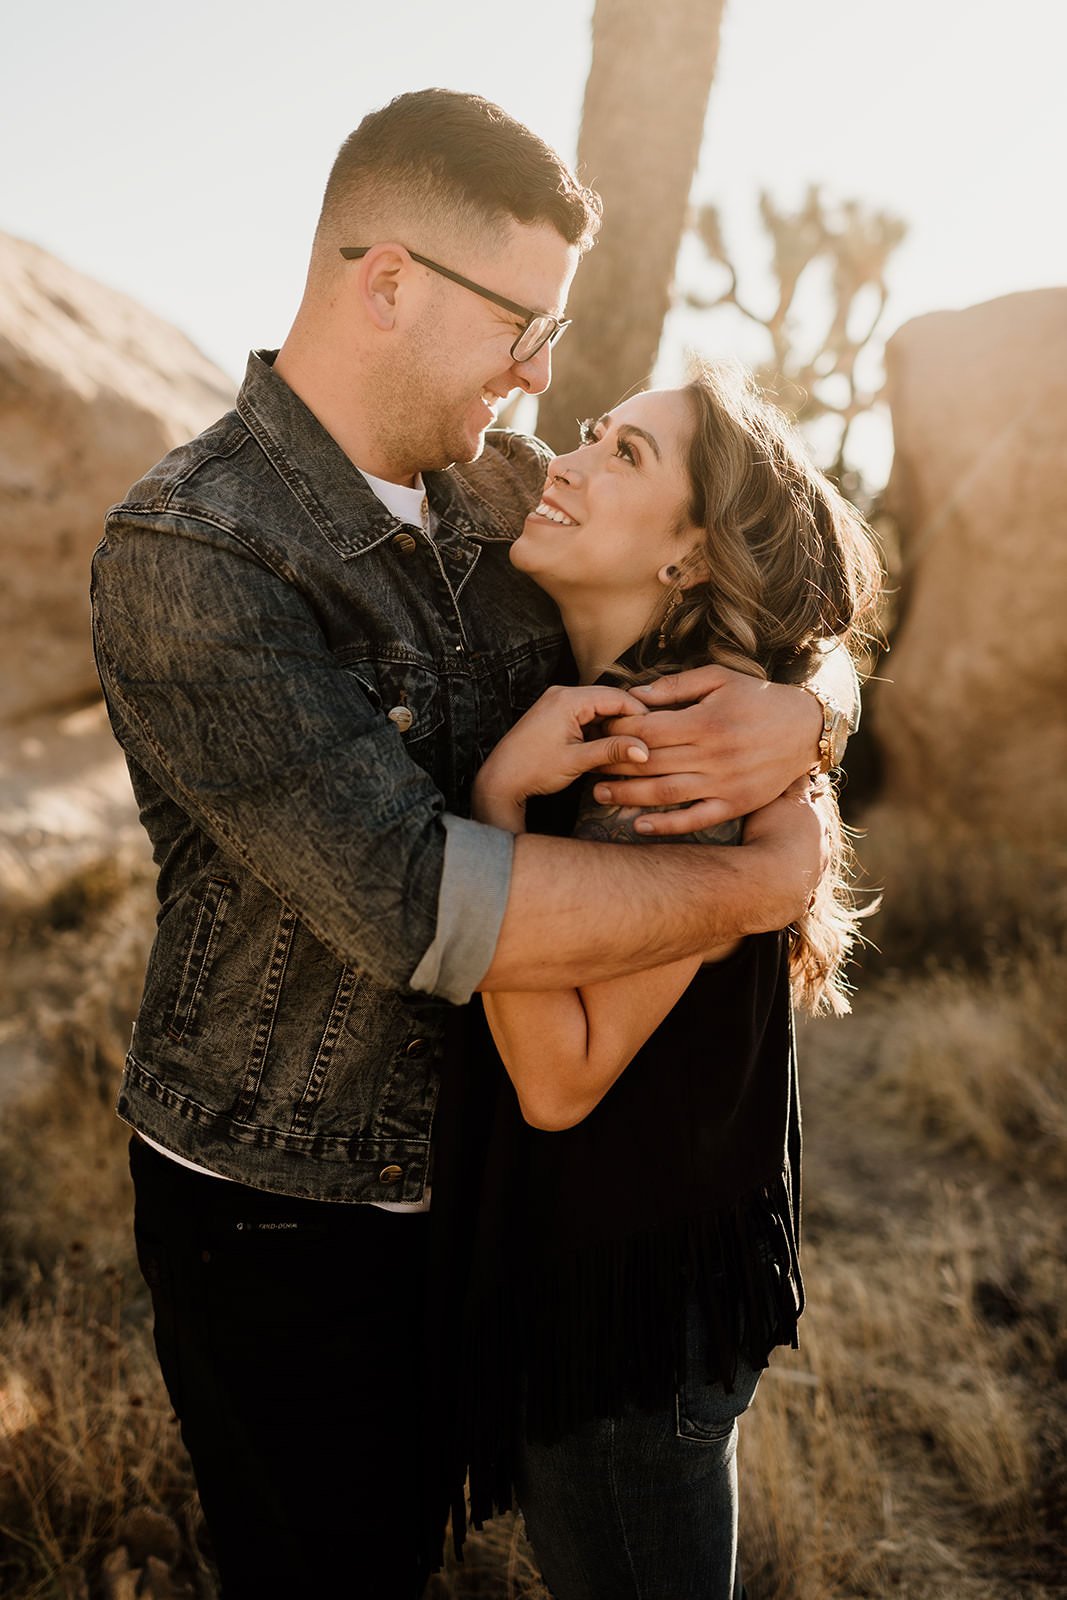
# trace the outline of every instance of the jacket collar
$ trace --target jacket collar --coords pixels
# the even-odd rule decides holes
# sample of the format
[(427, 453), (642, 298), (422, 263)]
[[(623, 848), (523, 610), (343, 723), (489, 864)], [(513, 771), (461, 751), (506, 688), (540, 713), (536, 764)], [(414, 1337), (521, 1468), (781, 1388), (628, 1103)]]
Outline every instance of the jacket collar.
[[(251, 351), (235, 409), (291, 493), (342, 557), (359, 556), (395, 534), (403, 524), (385, 507), (330, 434), (298, 396), (272, 368), (278, 351)], [(428, 499), (440, 523), (463, 535), (492, 539), (509, 537), (505, 517), (478, 496), (476, 505), (470, 504), (461, 481), (452, 469), (423, 473)]]

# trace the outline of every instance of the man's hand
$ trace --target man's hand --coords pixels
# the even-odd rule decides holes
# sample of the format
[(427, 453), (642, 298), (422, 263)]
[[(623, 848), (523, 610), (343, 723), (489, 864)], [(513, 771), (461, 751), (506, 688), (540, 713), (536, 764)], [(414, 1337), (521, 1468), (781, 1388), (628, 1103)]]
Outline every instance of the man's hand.
[(830, 854), (826, 808), (818, 802), (828, 791), (823, 781), (804, 777), (794, 781), (782, 796), (747, 816), (741, 849), (760, 851), (767, 895), (781, 898), (781, 905), (771, 926), (784, 927), (795, 921), (807, 910), (816, 887), (829, 862)]
[(626, 733), (588, 739), (585, 734), (591, 725), (606, 717), (636, 720), (643, 712), (642, 704), (626, 691), (608, 686), (565, 687), (550, 687), (493, 750), (474, 780), (473, 811), (475, 818), (515, 832), (523, 830), (526, 800), (532, 795), (555, 793), (585, 773), (625, 761), (628, 770), (639, 770), (648, 757), (647, 746), (636, 736)]
[(823, 713), (813, 695), (797, 687), (769, 682), (716, 666), (707, 666), (668, 676), (629, 691), (649, 709), (645, 715), (613, 717), (605, 731), (622, 739), (640, 740), (650, 752), (647, 762), (622, 761), (610, 767), (609, 781), (597, 784), (594, 792), (597, 802), (644, 806), (685, 805), (686, 809), (650, 813), (636, 823), (637, 832), (664, 836), (691, 832), (761, 809), (817, 764)]

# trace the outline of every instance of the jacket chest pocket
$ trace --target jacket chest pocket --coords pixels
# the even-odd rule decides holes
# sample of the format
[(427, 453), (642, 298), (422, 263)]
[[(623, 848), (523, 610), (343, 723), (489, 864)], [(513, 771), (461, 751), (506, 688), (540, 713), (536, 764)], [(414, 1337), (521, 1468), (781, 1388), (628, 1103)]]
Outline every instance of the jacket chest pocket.
[(368, 661), (351, 664), (347, 668), (366, 694), (373, 708), (386, 717), (415, 755), (428, 747), (423, 745), (445, 722), (444, 691), (439, 677), (430, 669), (410, 663)]

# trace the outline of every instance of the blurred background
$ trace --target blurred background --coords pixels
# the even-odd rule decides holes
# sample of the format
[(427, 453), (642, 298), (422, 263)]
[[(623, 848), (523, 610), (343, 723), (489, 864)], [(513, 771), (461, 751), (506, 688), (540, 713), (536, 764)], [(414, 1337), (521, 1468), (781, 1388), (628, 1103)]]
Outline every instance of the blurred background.
[[(1067, 1595), (1067, 1335), (1065, 1331), (1067, 662), (1062, 641), (1067, 589), (1067, 231), (1058, 194), (1067, 146), (1067, 11), (1044, 0), (896, 0), (656, 0), (542, 0), (536, 5), (187, 0), (182, 7), (62, 0), (8, 17), (0, 69), (0, 520), (5, 560), (0, 605), (0, 1319), (0, 1590), (16, 1598), (213, 1595), (192, 1488), (150, 1353), (145, 1301), (131, 1260), (122, 1131), (110, 1111), (153, 922), (152, 869), (97, 693), (88, 640), (87, 569), (105, 509), (152, 461), (230, 406), (250, 348), (280, 344), (297, 307), (323, 184), (337, 147), (365, 112), (404, 90), (436, 84), (485, 94), (547, 138), (605, 198), (603, 234), (578, 277), (549, 395), (513, 408), (507, 420), (569, 449), (574, 421), (648, 380), (678, 381), (691, 354), (745, 361), (804, 430), (813, 453), (876, 526), (889, 574), (885, 650), (871, 660), (863, 727), (848, 749), (843, 796), (870, 889), (882, 891), (850, 1018), (805, 1027), (807, 1313), (801, 1352), (775, 1360), (742, 1437), (744, 1564), (751, 1600), (897, 1595), (985, 1600)], [(436, 1583), (437, 1595), (545, 1596), (519, 1527), (502, 1522)]]

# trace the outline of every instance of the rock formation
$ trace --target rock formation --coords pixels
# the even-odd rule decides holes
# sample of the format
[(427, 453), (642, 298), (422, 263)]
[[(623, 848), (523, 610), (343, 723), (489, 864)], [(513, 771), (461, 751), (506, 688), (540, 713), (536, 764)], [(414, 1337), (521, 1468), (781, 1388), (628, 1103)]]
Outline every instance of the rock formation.
[(105, 724), (91, 652), (88, 594), (90, 557), (101, 535), (104, 512), (144, 470), (175, 444), (198, 431), (233, 404), (233, 385), (182, 334), (125, 296), (87, 279), (34, 245), (0, 234), (0, 531), (3, 553), (0, 619), (0, 897), (7, 910), (46, 899), (78, 872), (147, 848), (139, 829), (121, 755)]
[(192, 436), (232, 404), (234, 385), (179, 332), (125, 296), (87, 279), (36, 246), (0, 234), (0, 518), (5, 580), (0, 601), (0, 632), (5, 670), (0, 676), (0, 724), (95, 696), (98, 692), (88, 635), (88, 565), (102, 530), (103, 513), (143, 471), (180, 440)]
[(963, 311), (930, 313), (905, 324), (888, 344), (887, 369), (896, 454), (886, 499), (902, 534), (901, 618), (890, 653), (878, 670), (890, 682), (868, 698), (884, 768), (884, 800), (891, 810), (962, 819), (977, 828), (1033, 840), (1062, 832), (1067, 816), (1067, 471), (1067, 287), (1013, 294)]

